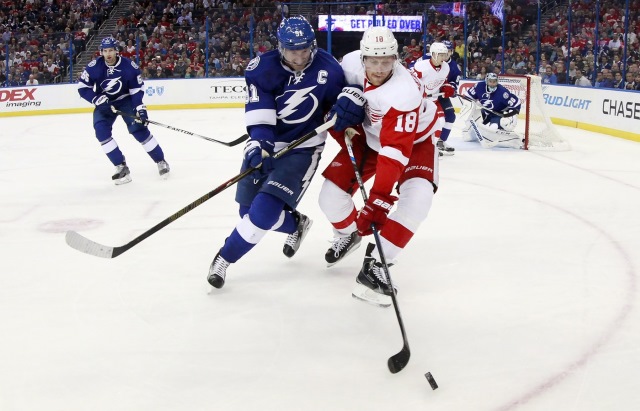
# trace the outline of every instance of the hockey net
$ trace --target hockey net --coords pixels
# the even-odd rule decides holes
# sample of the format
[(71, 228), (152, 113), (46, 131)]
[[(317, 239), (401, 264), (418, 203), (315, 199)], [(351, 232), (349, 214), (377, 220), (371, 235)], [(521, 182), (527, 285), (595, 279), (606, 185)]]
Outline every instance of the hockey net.
[(522, 105), (519, 116), (518, 125), (514, 131), (523, 137), (524, 144), (523, 149), (555, 151), (563, 151), (571, 149), (569, 143), (561, 136), (556, 128), (553, 124), (545, 109), (541, 79), (539, 76), (506, 75), (499, 75), (499, 83), (501, 84), (514, 94), (519, 97)]

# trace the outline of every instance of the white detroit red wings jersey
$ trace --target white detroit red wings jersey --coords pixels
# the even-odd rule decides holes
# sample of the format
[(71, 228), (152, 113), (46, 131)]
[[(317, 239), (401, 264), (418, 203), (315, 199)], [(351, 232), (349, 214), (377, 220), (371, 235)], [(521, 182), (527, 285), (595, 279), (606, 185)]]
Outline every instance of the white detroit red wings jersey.
[[(390, 79), (380, 86), (374, 86), (365, 79), (365, 72), (361, 59), (360, 51), (354, 51), (344, 56), (341, 63), (344, 71), (347, 84), (357, 84), (363, 87), (366, 100), (366, 118), (362, 125), (366, 135), (367, 145), (381, 154), (395, 159), (406, 165), (413, 144), (424, 141), (433, 130), (437, 107), (432, 102), (423, 100), (423, 86), (418, 79), (414, 76), (404, 67), (399, 64), (395, 66), (393, 74)], [(385, 150), (386, 145), (391, 148)]]
[(448, 63), (443, 63), (438, 67), (434, 66), (430, 58), (429, 59), (419, 60), (417, 61), (411, 70), (420, 80), (424, 86), (425, 90), (425, 97), (430, 100), (437, 100), (437, 96), (433, 96), (439, 93), (442, 85), (446, 83), (450, 69)]

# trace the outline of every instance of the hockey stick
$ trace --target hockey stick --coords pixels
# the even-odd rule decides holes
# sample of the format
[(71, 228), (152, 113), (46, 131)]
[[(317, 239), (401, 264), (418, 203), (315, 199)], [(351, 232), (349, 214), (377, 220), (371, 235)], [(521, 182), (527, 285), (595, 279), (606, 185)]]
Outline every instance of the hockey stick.
[[(145, 122), (183, 133), (189, 135), (203, 139), (209, 141), (221, 144), (230, 147), (234, 146), (245, 141), (249, 138), (249, 134), (245, 134), (238, 138), (230, 142), (225, 142), (201, 135), (185, 130), (161, 123), (151, 120), (146, 119)], [(136, 119), (140, 119), (140, 117), (127, 113), (121, 111), (116, 109), (115, 107), (111, 106), (114, 113), (120, 115), (124, 117), (128, 117)]]
[[(103, 258), (114, 258), (125, 252), (171, 223), (231, 186), (235, 184), (259, 168), (261, 165), (250, 168), (230, 179), (221, 185), (197, 199), (127, 243), (121, 246), (112, 247), (100, 244), (89, 239), (74, 231), (67, 231), (66, 236), (66, 241), (69, 246), (81, 252)], [(333, 126), (335, 122), (335, 117), (336, 116), (300, 138), (292, 142), (284, 148), (273, 155), (273, 159), (278, 159), (286, 153)]]
[(468, 101), (486, 111), (502, 118), (506, 117), (505, 116), (504, 114), (493, 110), (489, 108), (485, 107), (477, 101), (467, 96), (459, 94), (454, 95), (464, 100)]
[[(371, 228), (380, 257), (384, 272), (392, 291), (391, 296), (396, 315), (400, 328), (404, 344), (401, 351), (389, 358), (387, 364), (390, 372), (394, 374), (399, 372), (408, 364), (411, 354), (405, 329), (395, 293), (388, 266), (383, 251), (379, 234), (377, 228), (373, 222)], [(354, 171), (360, 190), (362, 196), (365, 203), (367, 202), (368, 198), (361, 175), (360, 175), (353, 151), (351, 139), (357, 132), (351, 128), (345, 129), (345, 142)]]

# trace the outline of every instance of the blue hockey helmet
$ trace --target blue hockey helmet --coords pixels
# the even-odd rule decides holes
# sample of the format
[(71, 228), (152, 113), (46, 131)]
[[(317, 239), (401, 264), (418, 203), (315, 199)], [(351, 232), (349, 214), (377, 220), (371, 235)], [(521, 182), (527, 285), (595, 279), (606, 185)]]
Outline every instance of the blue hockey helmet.
[(316, 45), (315, 33), (310, 23), (302, 16), (296, 16), (288, 18), (284, 18), (280, 24), (277, 33), (279, 49), (295, 50), (299, 50), (307, 48), (311, 48), (315, 51)]
[(100, 45), (100, 51), (101, 51), (108, 48), (112, 48), (116, 50), (117, 52), (119, 45), (119, 44), (115, 38), (111, 36), (102, 39)]
[(452, 45), (451, 41), (447, 40), (443, 40), (442, 42), (446, 47), (449, 50), (453, 50), (453, 43)]

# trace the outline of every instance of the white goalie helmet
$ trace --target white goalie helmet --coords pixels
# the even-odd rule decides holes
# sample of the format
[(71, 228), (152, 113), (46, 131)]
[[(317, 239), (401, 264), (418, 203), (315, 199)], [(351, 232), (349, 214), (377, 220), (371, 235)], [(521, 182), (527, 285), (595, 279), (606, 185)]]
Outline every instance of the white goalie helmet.
[(448, 49), (444, 43), (435, 42), (430, 45), (429, 52), (434, 65), (438, 66), (448, 59), (449, 55), (448, 53)]
[(385, 27), (379, 26), (374, 26), (366, 30), (363, 35), (360, 45), (361, 57), (369, 56), (398, 56), (398, 44), (391, 30)]

